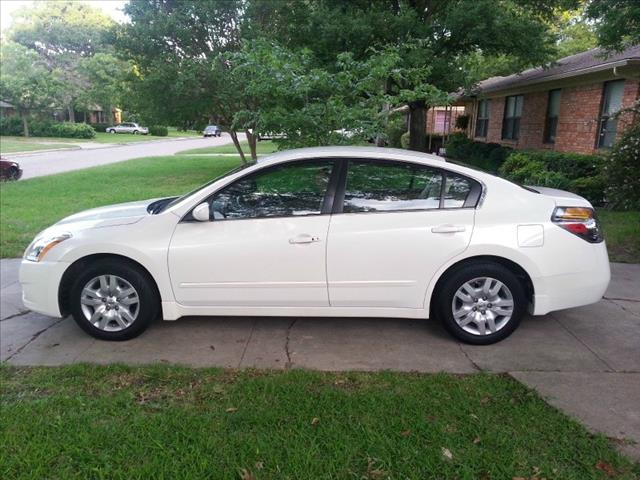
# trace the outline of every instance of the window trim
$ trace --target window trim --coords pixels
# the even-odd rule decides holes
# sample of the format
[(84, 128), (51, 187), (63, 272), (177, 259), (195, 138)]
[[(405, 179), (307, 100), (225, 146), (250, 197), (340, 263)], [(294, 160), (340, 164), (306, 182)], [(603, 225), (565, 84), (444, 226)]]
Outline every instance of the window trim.
[[(558, 114), (555, 116), (550, 116), (551, 99), (552, 93), (559, 92), (560, 97), (559, 102), (561, 102), (562, 92), (561, 87), (556, 89), (552, 89), (548, 91), (547, 100), (547, 108), (545, 116), (545, 120), (543, 134), (543, 144), (551, 145), (555, 144), (557, 135), (557, 127), (560, 114), (560, 105), (558, 105)], [(553, 139), (550, 138), (550, 120), (556, 119), (555, 127), (553, 134)]]
[(335, 202), (335, 198), (339, 176), (340, 167), (343, 159), (339, 157), (315, 157), (317, 158), (297, 159), (293, 159), (248, 172), (216, 190), (193, 206), (181, 219), (179, 223), (186, 222), (184, 223), (199, 222), (193, 217), (192, 213), (195, 208), (203, 203), (212, 201), (210, 200), (223, 190), (241, 181), (256, 175), (264, 174), (291, 164), (297, 164), (314, 163), (320, 161), (324, 161), (333, 165), (327, 188), (325, 192), (321, 208), (320, 213), (316, 213), (300, 215), (277, 215), (264, 217), (232, 218), (215, 219), (210, 216), (209, 222), (234, 221), (263, 220), (282, 218), (296, 218), (315, 217), (331, 214), (331, 205)]
[[(474, 130), (474, 138), (488, 138), (488, 130), (490, 119), (490, 99), (482, 99), (478, 101), (476, 115), (476, 120)], [(486, 117), (480, 117), (480, 104), (485, 101), (486, 107)], [(483, 135), (479, 135), (478, 132), (479, 122), (482, 121), (487, 123), (483, 124), (485, 130)]]
[[(606, 103), (606, 96), (608, 85), (615, 83), (621, 83), (623, 86), (621, 102), (621, 106), (620, 109), (624, 108), (622, 104), (624, 97), (624, 86), (626, 83), (626, 79), (618, 79), (607, 81), (603, 83), (601, 101), (599, 110), (597, 132), (595, 142), (595, 148), (598, 150), (606, 150), (612, 148), (613, 144), (615, 144), (615, 138), (611, 146), (601, 145), (601, 140), (603, 137), (602, 133), (604, 124), (609, 120), (613, 118), (613, 116), (605, 116), (603, 110)], [(618, 119), (616, 119), (616, 137), (618, 133)], [(618, 110), (617, 114), (621, 110)]]
[[(227, 187), (250, 176), (290, 164), (311, 163), (323, 160), (334, 163), (334, 164), (320, 214), (296, 215), (282, 215), (265, 217), (245, 218), (212, 219), (208, 222), (263, 220), (289, 218), (300, 218), (339, 214), (345, 215), (404, 213), (435, 211), (453, 211), (465, 209), (476, 209), (481, 206), (486, 195), (486, 186), (483, 182), (468, 175), (443, 168), (403, 159), (393, 159), (378, 157), (314, 157), (302, 159), (292, 159), (249, 172), (216, 190), (190, 208), (178, 223), (186, 223), (199, 222), (193, 218), (192, 211), (199, 205), (210, 200), (214, 196)], [(447, 174), (455, 175), (469, 180), (471, 184), (471, 189), (463, 206), (447, 208), (441, 207), (425, 209), (372, 211), (366, 212), (343, 212), (346, 183), (350, 161), (361, 161), (374, 163), (397, 164), (407, 164), (412, 166), (427, 167), (439, 172), (442, 176), (442, 186), (446, 185)], [(441, 194), (441, 205), (444, 203)]]
[[(520, 125), (520, 121), (522, 117), (522, 111), (524, 108), (524, 94), (518, 94), (514, 95), (509, 95), (505, 97), (504, 111), (503, 114), (502, 125), (501, 140), (519, 141)], [(514, 114), (517, 109), (517, 100), (519, 96), (522, 100), (522, 108), (519, 116), (507, 117), (508, 101), (509, 98), (514, 98)], [(511, 137), (505, 136), (506, 125), (507, 119), (512, 119), (514, 122), (514, 127), (513, 132), (515, 135)], [(515, 132), (515, 122), (517, 119), (517, 126), (518, 124), (517, 132)]]
[[(351, 157), (343, 159), (346, 166), (343, 170), (338, 186), (338, 192), (335, 197), (332, 214), (351, 215), (374, 214), (401, 213), (406, 213), (432, 211), (451, 211), (465, 209), (476, 209), (484, 196), (485, 188), (482, 182), (464, 174), (452, 171), (440, 167), (399, 159), (401, 160), (381, 158), (365, 158)], [(439, 206), (435, 208), (409, 209), (357, 212), (344, 212), (344, 198), (346, 190), (346, 183), (348, 171), (352, 161), (371, 163), (398, 165), (399, 164), (406, 164), (411, 166), (424, 167), (429, 168), (441, 174), (441, 192)], [(471, 187), (470, 191), (462, 207), (455, 207), (445, 208), (442, 193), (446, 184), (448, 174), (454, 175), (469, 180)]]

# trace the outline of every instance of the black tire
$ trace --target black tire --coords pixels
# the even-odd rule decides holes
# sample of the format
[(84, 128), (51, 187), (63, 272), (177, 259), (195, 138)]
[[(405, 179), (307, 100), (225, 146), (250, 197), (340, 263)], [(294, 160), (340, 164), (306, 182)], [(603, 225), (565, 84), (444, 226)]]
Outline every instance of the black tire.
[(114, 134), (117, 132), (113, 129), (109, 129), (108, 131), (107, 129), (107, 133)]
[(18, 168), (14, 166), (9, 169), (9, 172), (7, 178), (11, 181), (17, 181), (19, 178), (20, 177), (19, 170)]
[[(463, 265), (448, 274), (439, 288), (435, 300), (435, 310), (446, 330), (458, 339), (466, 343), (476, 345), (488, 345), (501, 341), (510, 335), (519, 325), (527, 309), (527, 301), (524, 287), (522, 283), (514, 273), (505, 267), (497, 263), (487, 262), (478, 262)], [(454, 318), (452, 306), (455, 294), (461, 286), (470, 281), (480, 277), (489, 277), (500, 281), (508, 288), (513, 298), (513, 313), (505, 325), (494, 333), (484, 335), (469, 333), (460, 326)]]
[(136, 135), (140, 134), (139, 133), (139, 131), (135, 130), (134, 130), (133, 134)]
[[(71, 314), (78, 325), (86, 332), (92, 336), (101, 340), (118, 341), (128, 340), (138, 336), (157, 318), (160, 312), (160, 299), (153, 281), (145, 271), (131, 263), (114, 259), (101, 259), (92, 263), (80, 273), (74, 282), (70, 290), (70, 297), (69, 302)], [(99, 329), (87, 320), (82, 310), (81, 299), (82, 290), (88, 282), (101, 275), (115, 275), (127, 281), (136, 290), (139, 300), (137, 316), (128, 327), (118, 331), (107, 331)]]

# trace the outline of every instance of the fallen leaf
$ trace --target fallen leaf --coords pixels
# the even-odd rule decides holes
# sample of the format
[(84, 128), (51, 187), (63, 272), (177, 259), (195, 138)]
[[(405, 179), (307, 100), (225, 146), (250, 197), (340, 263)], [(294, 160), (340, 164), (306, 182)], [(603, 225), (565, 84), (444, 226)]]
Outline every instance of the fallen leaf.
[(404, 437), (408, 437), (411, 433), (411, 431), (412, 430), (409, 429), (405, 430), (401, 432), (400, 431), (400, 435)]
[(475, 439), (474, 437), (473, 443), (475, 444), (479, 444), (481, 442), (481, 438), (480, 437), (476, 437)]
[(442, 450), (442, 454), (446, 459), (451, 460), (453, 459), (453, 455), (451, 451), (448, 449), (443, 447)]
[(615, 469), (611, 464), (603, 462), (599, 462), (594, 466), (598, 469), (604, 472), (609, 476), (613, 476), (617, 474)]
[(480, 419), (479, 418), (478, 416), (474, 414), (470, 414), (470, 417), (476, 420)]
[(260, 470), (264, 468), (264, 463), (261, 461), (259, 461), (255, 463), (255, 468), (258, 470)]
[(240, 469), (238, 473), (239, 475), (240, 480), (256, 480), (256, 478), (252, 473), (252, 472), (248, 470), (243, 468), (244, 469)]
[(315, 427), (319, 425), (320, 419), (318, 417), (314, 417), (311, 421), (311, 425)]
[(485, 404), (489, 402), (490, 401), (490, 397), (487, 396), (487, 397), (482, 398), (480, 402), (481, 404)]
[(233, 413), (237, 411), (238, 409), (239, 408), (231, 407), (224, 410), (228, 413)]

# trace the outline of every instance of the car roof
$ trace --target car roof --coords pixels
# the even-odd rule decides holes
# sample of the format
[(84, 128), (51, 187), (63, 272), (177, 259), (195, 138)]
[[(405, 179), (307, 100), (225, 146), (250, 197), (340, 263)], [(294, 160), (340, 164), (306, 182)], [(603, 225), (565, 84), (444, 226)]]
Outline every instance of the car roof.
[(419, 163), (438, 168), (445, 168), (451, 171), (460, 173), (478, 180), (483, 181), (488, 178), (496, 177), (486, 172), (455, 163), (450, 163), (444, 158), (433, 154), (401, 149), (382, 147), (338, 146), (327, 146), (296, 149), (273, 153), (259, 158), (256, 166), (264, 166), (294, 160), (300, 160), (318, 158), (362, 158), (395, 160)]

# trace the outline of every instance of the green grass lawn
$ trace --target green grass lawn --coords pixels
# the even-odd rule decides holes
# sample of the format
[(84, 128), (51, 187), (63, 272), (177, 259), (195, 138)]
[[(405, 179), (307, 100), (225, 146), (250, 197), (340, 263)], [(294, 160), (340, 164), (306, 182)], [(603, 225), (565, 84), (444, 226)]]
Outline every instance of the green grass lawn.
[(56, 368), (30, 368), (0, 367), (2, 412), (0, 419), (0, 474), (4, 479), (65, 478), (101, 478), (330, 479), (501, 479), (524, 478), (576, 480), (605, 478), (634, 479), (640, 474), (640, 468), (616, 453), (604, 436), (591, 436), (582, 426), (545, 403), (540, 397), (508, 376), (480, 374), (466, 376), (389, 373), (326, 373), (297, 370), (287, 372), (192, 369), (163, 365), (147, 367), (76, 365)]
[(611, 262), (640, 263), (640, 211), (619, 212), (603, 210), (598, 210), (598, 218), (601, 220)]
[[(14, 137), (2, 136), (0, 139), (0, 154), (45, 150), (71, 148), (79, 148), (73, 145), (62, 143), (42, 143), (44, 142), (51, 141), (51, 139), (46, 139), (34, 138), (26, 139), (19, 137)], [(63, 139), (54, 139), (55, 142), (61, 142)], [(64, 139), (67, 141), (74, 141), (70, 139)]]
[[(236, 147), (232, 144), (229, 144), (220, 146), (192, 149), (180, 152), (177, 154), (209, 154), (216, 153), (233, 154), (237, 153)], [(257, 154), (268, 154), (277, 151), (277, 146), (272, 141), (268, 140), (269, 141), (262, 141), (257, 143)], [(247, 142), (241, 142), (244, 154), (250, 154), (249, 148)]]
[[(238, 165), (240, 161), (234, 157), (210, 157), (169, 156), (146, 158), (50, 176), (10, 183), (6, 182), (0, 183), (0, 257), (20, 257), (24, 250), (38, 232), (68, 215), (88, 208), (122, 202), (165, 196), (183, 194)], [(110, 178), (109, 184), (105, 185), (104, 178)]]

